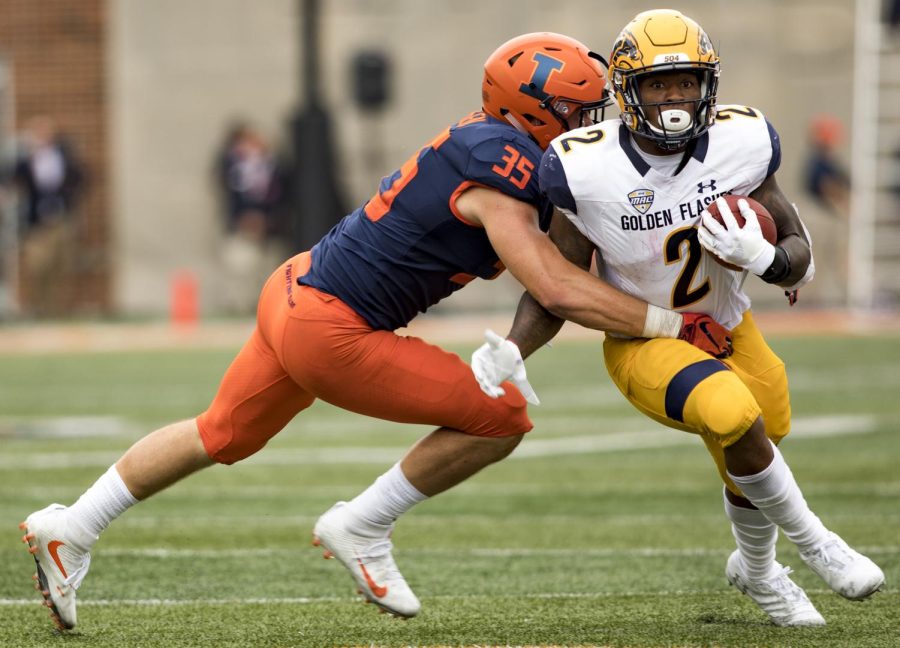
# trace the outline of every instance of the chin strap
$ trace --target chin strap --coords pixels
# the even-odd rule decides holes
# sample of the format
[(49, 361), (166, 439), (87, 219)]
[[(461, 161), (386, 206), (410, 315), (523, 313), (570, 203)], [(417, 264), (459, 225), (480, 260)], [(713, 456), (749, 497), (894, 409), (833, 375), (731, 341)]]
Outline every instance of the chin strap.
[(517, 130), (522, 133), (526, 135), (531, 136), (529, 132), (521, 122), (510, 113), (506, 113), (504, 116), (507, 121)]

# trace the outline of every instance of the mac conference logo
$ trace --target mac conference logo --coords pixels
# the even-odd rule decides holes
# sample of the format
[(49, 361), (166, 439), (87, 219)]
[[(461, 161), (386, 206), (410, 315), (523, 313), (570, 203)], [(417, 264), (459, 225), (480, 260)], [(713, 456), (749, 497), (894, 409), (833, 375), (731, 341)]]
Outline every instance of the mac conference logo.
[(628, 193), (628, 198), (633, 207), (639, 211), (642, 214), (646, 213), (652, 205), (654, 200), (654, 191), (645, 189), (638, 189)]

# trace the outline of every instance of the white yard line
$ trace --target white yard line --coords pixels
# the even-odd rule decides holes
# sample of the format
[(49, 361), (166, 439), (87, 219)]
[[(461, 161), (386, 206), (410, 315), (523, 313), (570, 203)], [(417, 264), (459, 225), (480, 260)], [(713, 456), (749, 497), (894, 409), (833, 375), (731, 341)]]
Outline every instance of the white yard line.
[[(360, 601), (359, 597), (266, 597), (171, 599), (99, 599), (79, 598), (79, 606), (111, 607), (118, 606), (174, 607), (197, 605), (265, 605), (280, 604), (297, 605)], [(468, 594), (421, 596), (424, 601), (453, 601), (510, 599), (527, 600), (578, 599), (603, 599), (625, 597), (665, 597), (707, 595), (720, 592), (720, 588), (705, 589), (640, 591), (592, 592), (562, 592), (503, 594)], [(25, 599), (0, 598), (0, 606), (20, 606), (43, 605), (43, 601), (38, 597)], [(805, 592), (817, 595), (829, 594), (832, 590), (821, 588), (807, 588)], [(882, 590), (882, 593), (893, 594), (898, 590), (892, 588)]]
[[(588, 434), (551, 439), (529, 438), (511, 455), (510, 459), (561, 456), (689, 445), (697, 443), (697, 436), (658, 426), (651, 429), (592, 435)], [(333, 447), (265, 450), (247, 459), (242, 463), (256, 466), (346, 464), (391, 464), (406, 452), (406, 447)], [(119, 458), (119, 452), (97, 451), (73, 452), (59, 452), (6, 454), (0, 458), (0, 470), (27, 469), (106, 467)], [(798, 440), (872, 433), (878, 428), (878, 418), (866, 415), (843, 415), (798, 418), (794, 420), (790, 438)], [(597, 425), (603, 425), (600, 418)]]
[[(516, 557), (558, 557), (562, 558), (599, 557), (647, 558), (652, 557), (724, 557), (729, 555), (733, 549), (691, 548), (634, 547), (629, 549), (599, 548), (576, 549), (572, 548), (461, 548), (397, 549), (395, 553), (406, 556), (502, 558)], [(218, 549), (110, 548), (102, 551), (103, 557), (117, 557), (205, 559), (260, 557), (269, 557), (281, 548)], [(862, 546), (857, 549), (871, 555), (891, 555), (900, 553), (900, 545), (883, 546)]]
[[(122, 517), (115, 522), (118, 529), (126, 527), (157, 530), (162, 527), (175, 527), (186, 531), (190, 529), (266, 527), (272, 530), (311, 529), (318, 516), (242, 515), (216, 516), (150, 515), (142, 512)], [(602, 518), (603, 528), (644, 526), (652, 527), (664, 524), (674, 526), (687, 524), (684, 513), (662, 514), (635, 514), (610, 515)], [(900, 524), (900, 515), (877, 512), (850, 511), (831, 514), (828, 520), (851, 526), (863, 526), (873, 524)], [(404, 520), (407, 527), (431, 530), (446, 523), (448, 516), (416, 512)], [(457, 525), (496, 526), (497, 514), (486, 513), (482, 514), (452, 514), (453, 523)], [(562, 528), (584, 521), (584, 514), (543, 514), (539, 516), (542, 525)], [(690, 523), (714, 524), (722, 521), (722, 514), (711, 509), (709, 513), (691, 514)], [(503, 513), (503, 520), (508, 524), (535, 520), (533, 512), (523, 511)]]

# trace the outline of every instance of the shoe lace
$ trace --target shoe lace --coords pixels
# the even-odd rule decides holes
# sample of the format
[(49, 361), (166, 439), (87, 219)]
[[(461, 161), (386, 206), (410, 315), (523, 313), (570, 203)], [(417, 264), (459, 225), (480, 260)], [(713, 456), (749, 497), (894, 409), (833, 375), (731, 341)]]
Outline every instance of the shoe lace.
[(810, 552), (811, 557), (824, 565), (832, 565), (839, 569), (846, 567), (853, 561), (853, 557), (840, 541), (832, 538)]
[(788, 601), (795, 602), (803, 602), (808, 599), (802, 589), (798, 586), (789, 578), (789, 574), (793, 571), (790, 567), (784, 566), (777, 574), (766, 581), (769, 587), (780, 597)]
[(73, 570), (71, 570), (64, 583), (75, 589), (79, 587), (88, 572), (91, 560), (91, 554), (86, 552), (82, 556), (77, 567)]

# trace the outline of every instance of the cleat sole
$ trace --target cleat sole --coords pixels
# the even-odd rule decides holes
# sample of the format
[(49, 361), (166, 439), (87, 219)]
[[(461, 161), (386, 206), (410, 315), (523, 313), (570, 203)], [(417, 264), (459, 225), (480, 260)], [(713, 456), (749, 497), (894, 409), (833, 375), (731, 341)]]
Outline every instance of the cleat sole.
[[(37, 554), (39, 547), (30, 543), (34, 538), (34, 533), (26, 533), (22, 540), (28, 547), (28, 551), (34, 559), (36, 566), (36, 573), (32, 575), (32, 579), (37, 581), (35, 585), (36, 590), (40, 592), (44, 600), (43, 604), (48, 608), (51, 619), (59, 631), (64, 632), (70, 630), (74, 627), (64, 623), (60, 617), (57, 609), (50, 598), (49, 583), (41, 567)], [(26, 522), (19, 523), (19, 528), (27, 532), (27, 526)]]

